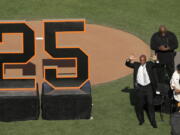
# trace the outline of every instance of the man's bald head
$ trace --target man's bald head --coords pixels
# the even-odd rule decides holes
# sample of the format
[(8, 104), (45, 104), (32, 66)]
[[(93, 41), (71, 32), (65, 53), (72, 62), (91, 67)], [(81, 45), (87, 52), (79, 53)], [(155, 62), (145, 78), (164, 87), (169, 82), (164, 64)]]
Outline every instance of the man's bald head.
[(165, 25), (160, 25), (159, 30), (159, 32), (163, 35), (161, 36), (165, 36), (165, 35), (167, 31), (167, 29)]
[(141, 64), (142, 64), (142, 65), (146, 63), (146, 55), (142, 54), (144, 55), (140, 55), (139, 59)]

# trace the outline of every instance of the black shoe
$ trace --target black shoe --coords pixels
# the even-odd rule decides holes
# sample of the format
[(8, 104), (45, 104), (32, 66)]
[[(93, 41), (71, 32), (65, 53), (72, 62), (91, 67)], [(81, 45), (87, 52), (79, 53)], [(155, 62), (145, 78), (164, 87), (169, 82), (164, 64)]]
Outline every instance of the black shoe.
[(139, 122), (139, 125), (143, 125), (144, 124), (144, 120), (143, 122)]
[(152, 123), (154, 124), (151, 124), (153, 128), (158, 128), (156, 123)]

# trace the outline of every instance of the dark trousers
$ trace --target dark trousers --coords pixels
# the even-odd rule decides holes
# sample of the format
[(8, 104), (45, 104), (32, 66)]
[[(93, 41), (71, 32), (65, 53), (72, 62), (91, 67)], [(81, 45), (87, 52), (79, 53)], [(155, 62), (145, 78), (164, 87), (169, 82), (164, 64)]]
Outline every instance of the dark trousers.
[(153, 102), (153, 92), (152, 87), (150, 84), (146, 86), (142, 86), (138, 85), (136, 89), (136, 100), (135, 109), (137, 117), (140, 123), (144, 122), (144, 108), (146, 104), (146, 106), (150, 122), (152, 123), (150, 124), (154, 124), (156, 123), (155, 118), (155, 112)]
[[(163, 83), (169, 82), (169, 81), (171, 78), (174, 71), (174, 62), (170, 62), (172, 63), (164, 64), (159, 64), (158, 68), (157, 68), (158, 82)], [(168, 77), (167, 79), (166, 75), (167, 73)]]

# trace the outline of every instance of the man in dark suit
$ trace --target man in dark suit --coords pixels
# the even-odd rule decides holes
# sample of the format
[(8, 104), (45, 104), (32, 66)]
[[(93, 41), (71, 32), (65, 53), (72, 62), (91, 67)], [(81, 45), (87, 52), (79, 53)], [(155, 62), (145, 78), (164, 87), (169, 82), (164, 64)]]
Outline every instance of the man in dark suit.
[[(139, 62), (134, 62), (134, 56), (132, 56), (127, 59), (125, 64), (129, 67), (134, 69), (134, 85), (136, 92), (136, 98), (135, 109), (137, 117), (139, 121), (139, 125), (142, 125), (144, 122), (144, 113), (143, 108), (144, 110), (144, 105), (147, 105), (147, 109), (148, 111), (151, 124), (154, 128), (157, 128), (157, 124), (156, 124), (154, 107), (153, 102), (153, 88), (156, 87), (155, 85), (153, 73), (153, 68), (156, 64), (150, 61), (146, 61), (146, 57), (145, 55), (141, 55), (139, 59), (141, 61)], [(152, 58), (155, 59), (156, 59), (156, 57)]]
[(167, 72), (168, 76), (168, 80), (170, 79), (174, 71), (174, 62), (175, 52), (174, 50), (178, 48), (178, 41), (174, 33), (168, 31), (166, 27), (162, 25), (162, 26), (159, 27), (159, 31), (153, 34), (152, 38), (151, 39), (151, 49), (155, 51), (155, 55), (156, 54), (159, 61), (159, 68), (157, 68), (158, 78), (159, 82), (160, 82), (164, 83), (165, 81), (164, 79), (166, 74), (165, 69)]

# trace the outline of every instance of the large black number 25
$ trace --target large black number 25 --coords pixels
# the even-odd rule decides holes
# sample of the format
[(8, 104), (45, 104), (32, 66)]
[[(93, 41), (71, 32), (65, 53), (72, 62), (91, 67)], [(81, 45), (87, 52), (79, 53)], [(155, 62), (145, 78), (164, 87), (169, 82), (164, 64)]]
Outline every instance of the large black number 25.
[[(88, 56), (78, 47), (72, 48), (68, 47), (58, 48), (56, 42), (56, 34), (59, 32), (63, 33), (64, 32), (84, 32), (85, 30), (85, 21), (83, 20), (68, 20), (66, 21), (43, 21), (44, 29), (44, 41), (45, 52), (46, 52), (50, 55), (51, 59), (75, 59), (76, 63), (77, 75), (76, 77), (58, 77), (57, 74), (56, 68), (51, 67), (49, 68), (45, 68), (44, 66), (44, 80), (54, 88), (57, 89), (71, 89), (80, 88), (84, 83), (88, 81), (88, 74), (89, 76), (88, 69), (89, 71), (88, 62)], [(11, 90), (15, 89), (20, 90), (20, 89), (25, 90), (29, 88), (35, 88), (35, 82), (36, 84), (35, 78), (19, 78), (13, 79), (15, 78), (8, 79), (4, 78), (4, 64), (10, 63), (12, 64), (23, 63), (25, 64), (29, 62), (34, 55), (35, 51), (34, 33), (32, 29), (24, 22), (19, 22), (13, 23), (8, 22), (4, 23), (0, 23), (0, 45), (2, 44), (3, 40), (3, 34), (13, 33), (17, 34), (15, 33), (23, 34), (23, 52), (21, 53), (15, 53), (17, 52), (11, 53), (4, 53), (0, 52), (0, 90)]]

